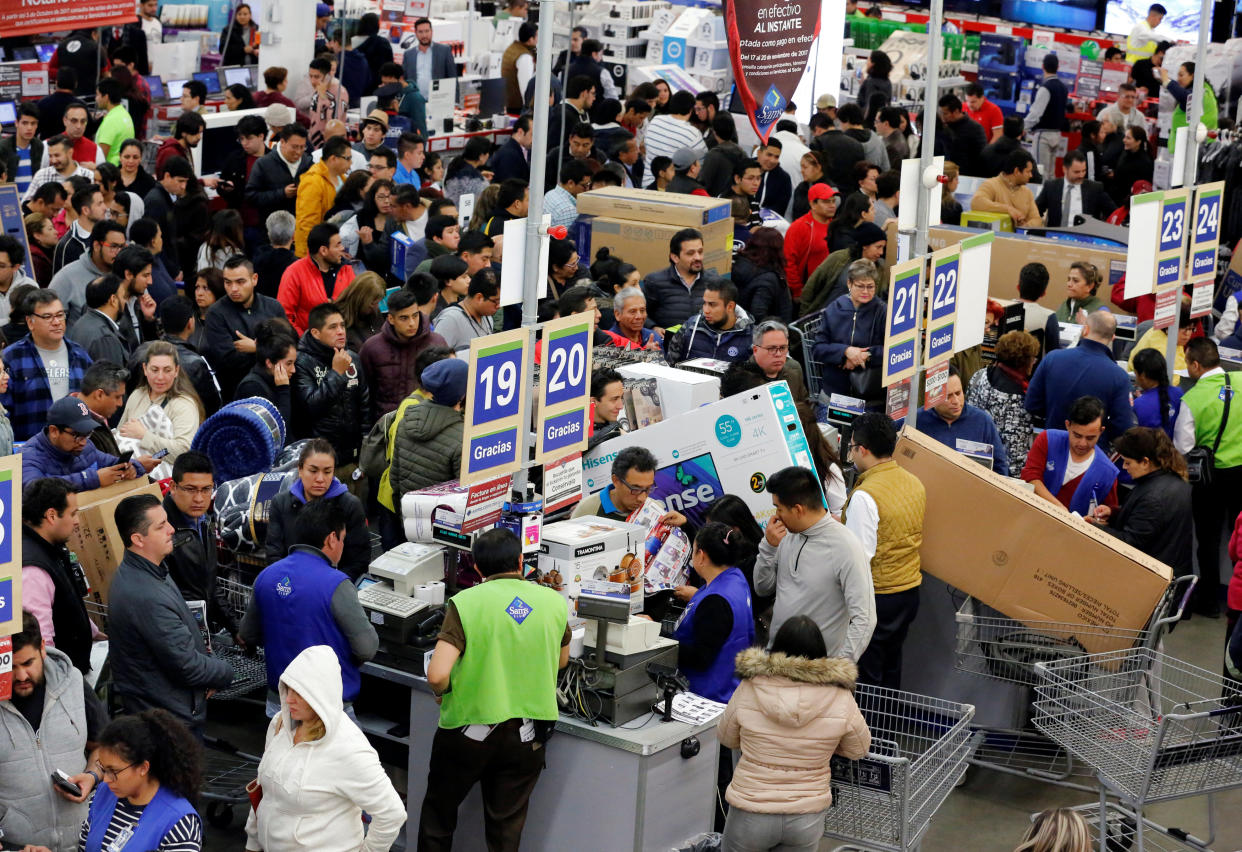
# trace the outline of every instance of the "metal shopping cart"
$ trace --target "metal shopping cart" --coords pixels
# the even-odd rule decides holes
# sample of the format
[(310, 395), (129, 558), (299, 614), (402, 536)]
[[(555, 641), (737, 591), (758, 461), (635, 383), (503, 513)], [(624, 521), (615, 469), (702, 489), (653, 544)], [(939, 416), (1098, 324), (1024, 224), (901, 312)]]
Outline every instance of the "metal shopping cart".
[[(1111, 810), (1125, 814), (1133, 822), (1134, 850), (1145, 850), (1145, 828), (1165, 833), (1193, 847), (1207, 848), (1215, 834), (1211, 795), (1217, 791), (1242, 786), (1242, 684), (1182, 662), (1153, 649), (1140, 647), (1036, 665), (1041, 681), (1036, 690), (1034, 726), (1094, 769), (1099, 783), (1100, 814)], [(1160, 826), (1142, 817), (1148, 803), (1207, 794), (1210, 836), (1205, 840)]]
[(260, 758), (240, 751), (226, 741), (208, 737), (203, 753), (203, 783), (201, 794), (206, 804), (204, 815), (209, 823), (218, 828), (225, 828), (232, 824), (235, 806), (249, 805), (249, 795), (245, 787), (257, 777)]
[[(957, 633), (955, 668), (973, 675), (1027, 687), (1031, 691), (1039, 682), (1037, 664), (1082, 659), (1090, 653), (1133, 648), (1156, 648), (1167, 629), (1179, 620), (1196, 582), (1193, 576), (1178, 578), (1167, 589), (1144, 629), (1132, 629), (1040, 621), (1021, 622), (1003, 616), (968, 597), (956, 613)], [(985, 736), (971, 759), (971, 764), (1091, 792), (1095, 792), (1094, 773), (1088, 766), (1075, 763), (1072, 753), (1029, 726), (1021, 728), (975, 728)]]
[[(267, 682), (264, 650), (258, 647), (248, 654), (234, 644), (229, 636), (219, 635), (213, 637), (213, 652), (230, 663), (234, 671), (234, 678), (229, 687), (213, 693), (212, 700), (236, 700), (243, 699), (265, 687)], [(253, 597), (253, 580), (240, 579), (236, 572), (217, 577), (217, 584), (224, 593), (235, 618), (240, 621)]]
[(832, 764), (833, 803), (825, 823), (825, 836), (846, 841), (840, 849), (860, 849), (899, 852), (917, 849), (933, 815), (953, 788), (965, 767), (976, 738), (968, 727), (975, 711), (973, 706), (891, 689), (859, 685), (854, 696), (872, 732), (872, 747), (867, 756), (856, 762), (834, 757)]
[(813, 349), (815, 338), (822, 324), (823, 312), (818, 311), (790, 323), (790, 328), (797, 331), (801, 339), (805, 379), (811, 399), (816, 402), (821, 402), (822, 382), (822, 364), (813, 358)]

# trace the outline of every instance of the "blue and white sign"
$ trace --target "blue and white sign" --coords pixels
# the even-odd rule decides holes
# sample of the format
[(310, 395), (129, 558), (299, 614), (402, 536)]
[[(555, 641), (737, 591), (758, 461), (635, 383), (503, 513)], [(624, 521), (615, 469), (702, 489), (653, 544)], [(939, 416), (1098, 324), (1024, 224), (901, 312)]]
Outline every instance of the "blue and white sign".
[(516, 329), (472, 340), (470, 346), (465, 419), (459, 480), (464, 485), (503, 476), (520, 468), (523, 460), (522, 431), (527, 421), (527, 403), (530, 395), (524, 388), (532, 341), (531, 329)]
[(590, 381), (593, 359), (594, 315), (582, 312), (543, 323), (540, 345), (539, 419), (540, 423), (535, 456), (536, 463), (546, 464), (586, 448), (590, 421)]

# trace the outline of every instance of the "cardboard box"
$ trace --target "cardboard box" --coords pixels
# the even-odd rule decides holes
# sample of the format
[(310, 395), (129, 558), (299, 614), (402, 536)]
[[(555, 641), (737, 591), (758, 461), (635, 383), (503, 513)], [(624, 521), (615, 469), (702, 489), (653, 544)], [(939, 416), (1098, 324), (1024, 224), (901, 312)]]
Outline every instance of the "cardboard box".
[(570, 231), (580, 257), (592, 259), (601, 247), (608, 247), (613, 255), (635, 265), (643, 276), (668, 267), (670, 263), (669, 243), (672, 237), (685, 227), (697, 227), (704, 236), (704, 269), (722, 276), (729, 275), (732, 266), (733, 222), (731, 218), (699, 226), (664, 224), (588, 215), (581, 215)]
[(123, 556), (125, 548), (114, 521), (114, 512), (118, 503), (126, 497), (146, 493), (162, 499), (162, 493), (158, 484), (144, 478), (118, 483), (111, 486), (78, 494), (78, 526), (67, 543), (68, 548), (76, 555), (91, 587), (87, 600), (106, 605), (110, 582)]
[(616, 187), (608, 187), (582, 193), (576, 200), (579, 214), (650, 223), (699, 228), (716, 222), (727, 221), (731, 223), (731, 203), (725, 199)]
[(620, 375), (628, 379), (653, 378), (657, 381), (663, 418), (666, 419), (718, 401), (720, 397), (720, 377), (654, 363), (637, 363), (617, 368)]
[[(645, 540), (645, 530), (640, 526), (602, 517), (586, 517), (558, 522), (545, 527), (540, 545), (539, 567), (542, 572), (558, 571), (562, 579), (561, 591), (570, 599), (572, 611), (576, 611), (576, 602), (582, 582), (592, 580), (620, 580), (618, 574), (622, 559), (628, 554), (640, 556)], [(641, 610), (643, 603), (641, 560), (637, 560), (624, 581), (630, 584), (630, 608), (632, 613)]]
[[(902, 431), (893, 459), (918, 477), (928, 491), (921, 556), (923, 570), (1016, 620), (1027, 622), (1045, 621), (1142, 630), (1172, 578), (1170, 568), (1028, 491), (1019, 481), (999, 476), (927, 436), (907, 428)], [(1128, 647), (1132, 641), (1087, 634), (1077, 637), (1088, 652), (1096, 653)]]
[(644, 446), (654, 454), (658, 464), (652, 496), (668, 507), (686, 514), (696, 526), (701, 526), (710, 503), (727, 493), (742, 497), (761, 524), (774, 513), (770, 496), (766, 491), (767, 476), (794, 464), (814, 470), (809, 450), (787, 383), (774, 382), (617, 437), (601, 444), (583, 457), (583, 493), (594, 493), (610, 485), (611, 465), (618, 452), (630, 446)]

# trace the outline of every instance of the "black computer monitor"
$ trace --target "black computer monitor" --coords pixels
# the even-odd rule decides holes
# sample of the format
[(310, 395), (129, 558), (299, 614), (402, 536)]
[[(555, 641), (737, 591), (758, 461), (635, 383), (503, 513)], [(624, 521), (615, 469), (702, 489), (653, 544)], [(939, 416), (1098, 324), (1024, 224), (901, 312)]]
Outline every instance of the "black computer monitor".
[(504, 113), (506, 109), (506, 96), (505, 81), (501, 78), (479, 80), (480, 96), (478, 112), (479, 116), (490, 116)]
[(163, 100), (167, 94), (161, 77), (153, 75), (148, 76), (144, 74), (143, 78), (147, 84), (153, 101)]
[(219, 69), (220, 75), (220, 81), (221, 88), (226, 88), (233, 85), (238, 84), (242, 85), (249, 89), (252, 88), (252, 76), (250, 67), (240, 66), (233, 66)]
[(209, 71), (207, 72), (197, 72), (192, 75), (193, 79), (202, 82), (207, 88), (208, 95), (217, 94), (221, 91), (219, 76), (216, 71)]
[(13, 101), (0, 101), (0, 125), (15, 125), (16, 121), (16, 103)]
[(26, 61), (28, 62), (36, 60), (36, 51), (34, 47), (30, 46), (20, 46), (13, 48), (13, 60), (18, 61)]

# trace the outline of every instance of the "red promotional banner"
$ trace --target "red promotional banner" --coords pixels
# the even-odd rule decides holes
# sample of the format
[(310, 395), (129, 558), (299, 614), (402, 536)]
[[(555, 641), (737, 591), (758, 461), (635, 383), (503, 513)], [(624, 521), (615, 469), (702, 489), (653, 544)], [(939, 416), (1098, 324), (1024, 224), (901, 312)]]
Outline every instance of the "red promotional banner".
[(765, 142), (812, 64), (812, 53), (821, 27), (820, 10), (829, 5), (818, 2), (775, 2), (771, 0), (727, 0), (724, 4), (727, 40), (731, 64), (738, 93), (755, 130)]
[(137, 16), (133, 0), (0, 0), (0, 37), (30, 34), (37, 34), (120, 25), (137, 21)]

